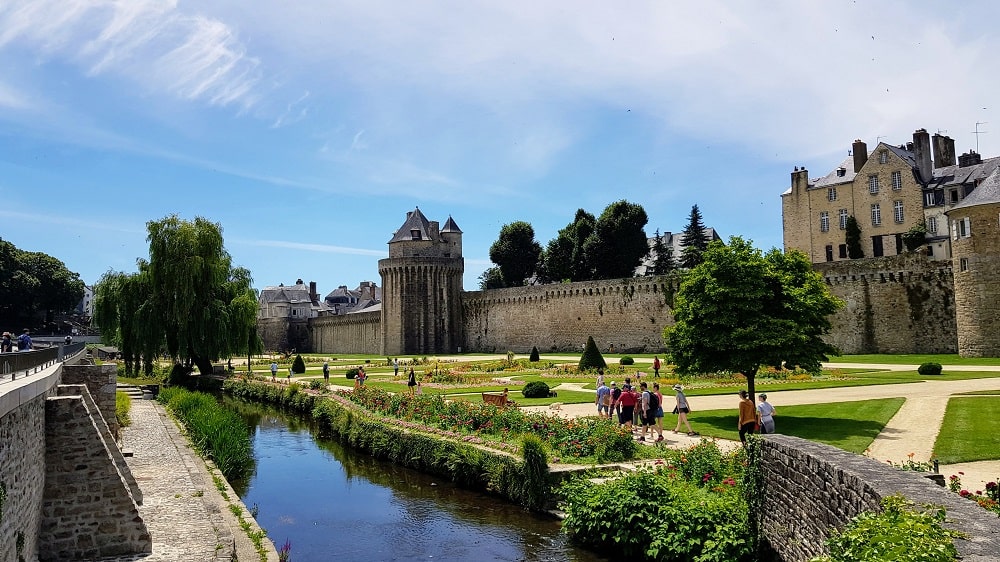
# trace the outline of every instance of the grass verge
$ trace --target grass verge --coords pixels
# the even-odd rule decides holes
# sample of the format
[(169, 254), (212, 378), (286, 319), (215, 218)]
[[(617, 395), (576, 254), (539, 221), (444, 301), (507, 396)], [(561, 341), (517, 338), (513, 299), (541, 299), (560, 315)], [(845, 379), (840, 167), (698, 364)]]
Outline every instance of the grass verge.
[(949, 464), (986, 460), (1000, 459), (1000, 449), (997, 445), (997, 436), (1000, 431), (1000, 398), (988, 396), (966, 396), (954, 397), (949, 400), (944, 419), (933, 449), (935, 455), (942, 464)]
[[(778, 406), (775, 415), (777, 432), (827, 444), (855, 453), (861, 453), (865, 450), (904, 403), (903, 397), (849, 402), (788, 406)], [(694, 430), (706, 436), (735, 440), (739, 438), (737, 427), (737, 412), (733, 409), (694, 412), (689, 418)], [(676, 416), (666, 416), (664, 426), (670, 429), (676, 422)]]
[(943, 365), (971, 365), (1000, 366), (1000, 358), (962, 357), (956, 354), (863, 354), (861, 355), (846, 355), (830, 357), (829, 363), (857, 363), (882, 364), (919, 365), (926, 362), (934, 362)]

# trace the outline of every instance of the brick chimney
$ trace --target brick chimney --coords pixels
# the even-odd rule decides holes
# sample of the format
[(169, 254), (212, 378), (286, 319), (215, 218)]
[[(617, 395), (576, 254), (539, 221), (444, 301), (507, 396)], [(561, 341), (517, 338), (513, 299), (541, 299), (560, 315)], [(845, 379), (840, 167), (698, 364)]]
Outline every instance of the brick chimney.
[(926, 129), (921, 128), (913, 132), (914, 157), (920, 177), (922, 183), (926, 184), (930, 182), (932, 178), (932, 171), (931, 152), (930, 137)]
[(808, 188), (808, 172), (805, 167), (800, 168), (796, 166), (791, 174), (791, 183), (792, 193), (796, 195), (804, 194)]
[(932, 137), (933, 149), (933, 164), (935, 169), (941, 168), (954, 165), (956, 162), (955, 141), (949, 137), (937, 133)]
[(317, 290), (317, 284), (314, 280), (309, 283), (309, 291), (310, 301), (315, 305), (319, 304), (319, 296)]
[(857, 174), (866, 162), (868, 157), (867, 144), (857, 138), (852, 145), (852, 151), (854, 163), (854, 172)]
[(960, 167), (966, 167), (982, 163), (981, 155), (971, 149), (970, 151), (961, 155), (958, 159)]

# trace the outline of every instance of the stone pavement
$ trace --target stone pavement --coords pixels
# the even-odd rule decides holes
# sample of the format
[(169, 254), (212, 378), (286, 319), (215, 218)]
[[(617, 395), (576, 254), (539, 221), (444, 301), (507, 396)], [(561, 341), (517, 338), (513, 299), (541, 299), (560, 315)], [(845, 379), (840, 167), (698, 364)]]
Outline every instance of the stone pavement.
[[(925, 461), (929, 459), (943, 419), (948, 400), (952, 395), (984, 390), (1000, 390), (1000, 377), (954, 381), (925, 380), (921, 382), (855, 387), (786, 391), (758, 388), (768, 393), (768, 400), (776, 409), (777, 429), (780, 433), (781, 406), (856, 401), (881, 398), (903, 397), (907, 400), (869, 447), (869, 456), (882, 461), (905, 462), (913, 452), (913, 461)], [(1000, 480), (1000, 459), (955, 465), (941, 465), (940, 471), (947, 476), (962, 472), (963, 487), (973, 491), (982, 490), (986, 482)], [(692, 407), (691, 419), (696, 421), (698, 411), (730, 409), (737, 410), (738, 398), (734, 395), (688, 396)], [(569, 417), (596, 415), (596, 404), (564, 404), (558, 411), (544, 406), (524, 408)], [(863, 368), (916, 371), (917, 365), (848, 364), (828, 363), (823, 366), (830, 368)], [(683, 447), (697, 442), (699, 438), (673, 434), (669, 431), (664, 434), (668, 446)], [(1000, 371), (999, 366), (945, 366), (946, 371)], [(580, 384), (564, 383), (554, 389), (585, 391)], [(665, 429), (670, 429), (677, 419), (669, 414), (664, 418)], [(664, 393), (664, 401), (669, 407), (672, 403), (672, 392), (668, 387)]]
[[(123, 430), (122, 448), (134, 452), (127, 462), (144, 496), (144, 502), (139, 511), (149, 530), (153, 543), (152, 555), (107, 559), (109, 560), (153, 562), (227, 561), (237, 559), (246, 562), (261, 559), (216, 488), (205, 464), (192, 449), (174, 422), (155, 401), (133, 399), (131, 411), (132, 424)], [(268, 560), (277, 560), (277, 554), (270, 542), (264, 541), (269, 548)], [(229, 488), (229, 497), (246, 512), (235, 493)]]

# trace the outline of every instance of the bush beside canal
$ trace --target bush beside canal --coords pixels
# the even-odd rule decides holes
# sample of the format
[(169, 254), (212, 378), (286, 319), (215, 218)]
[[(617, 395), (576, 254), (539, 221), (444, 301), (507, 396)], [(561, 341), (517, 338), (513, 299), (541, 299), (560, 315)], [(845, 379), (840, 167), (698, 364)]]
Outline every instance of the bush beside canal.
[(193, 444), (200, 453), (213, 461), (227, 480), (248, 476), (253, 465), (252, 445), (248, 429), (239, 415), (228, 410), (218, 403), (212, 395), (191, 391), (176, 386), (162, 389), (156, 399), (167, 407), (184, 425)]

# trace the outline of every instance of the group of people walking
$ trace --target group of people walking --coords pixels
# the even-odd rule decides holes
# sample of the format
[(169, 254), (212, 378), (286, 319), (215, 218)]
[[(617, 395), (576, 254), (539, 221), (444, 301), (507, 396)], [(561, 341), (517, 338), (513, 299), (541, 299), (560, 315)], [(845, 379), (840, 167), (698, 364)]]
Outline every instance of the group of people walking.
[(759, 404), (755, 404), (746, 390), (740, 390), (738, 429), (741, 442), (746, 446), (746, 435), (758, 432), (762, 434), (775, 433), (774, 415), (775, 409), (767, 400), (767, 395), (763, 393), (758, 395)]

